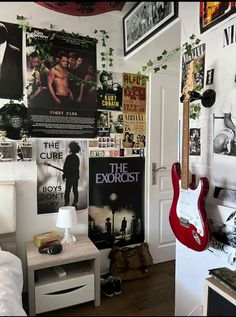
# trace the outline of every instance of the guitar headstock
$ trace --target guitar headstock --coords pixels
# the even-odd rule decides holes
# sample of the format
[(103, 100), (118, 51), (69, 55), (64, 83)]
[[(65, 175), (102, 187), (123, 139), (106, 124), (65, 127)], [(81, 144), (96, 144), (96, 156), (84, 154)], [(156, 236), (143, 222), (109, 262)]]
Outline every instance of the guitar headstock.
[(187, 63), (187, 72), (185, 81), (182, 92), (181, 101), (182, 102), (185, 100), (190, 100), (191, 96), (191, 92), (194, 91), (194, 90), (196, 86), (194, 75), (195, 71), (195, 67), (198, 62), (199, 59), (194, 59)]

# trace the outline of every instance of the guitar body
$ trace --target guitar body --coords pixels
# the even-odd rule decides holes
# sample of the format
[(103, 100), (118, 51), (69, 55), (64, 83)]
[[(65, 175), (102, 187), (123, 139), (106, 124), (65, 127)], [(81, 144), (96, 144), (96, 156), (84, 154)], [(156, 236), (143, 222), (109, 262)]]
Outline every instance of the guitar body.
[(205, 201), (209, 188), (209, 184), (207, 178), (201, 177), (197, 186), (193, 183), (189, 185), (189, 188), (185, 189), (181, 188), (181, 170), (180, 163), (174, 163), (172, 167), (172, 181), (174, 194), (172, 204), (169, 215), (169, 221), (174, 234), (181, 243), (196, 251), (202, 251), (206, 249), (211, 239), (211, 236), (205, 208)]

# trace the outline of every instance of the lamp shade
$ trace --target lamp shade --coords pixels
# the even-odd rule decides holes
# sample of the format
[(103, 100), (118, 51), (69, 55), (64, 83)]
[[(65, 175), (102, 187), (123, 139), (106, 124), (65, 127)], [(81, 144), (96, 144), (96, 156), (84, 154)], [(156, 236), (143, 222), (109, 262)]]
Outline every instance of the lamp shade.
[(76, 222), (76, 210), (74, 206), (63, 206), (65, 207), (60, 207), (58, 213), (57, 218), (56, 227), (61, 228), (73, 228), (73, 227)]

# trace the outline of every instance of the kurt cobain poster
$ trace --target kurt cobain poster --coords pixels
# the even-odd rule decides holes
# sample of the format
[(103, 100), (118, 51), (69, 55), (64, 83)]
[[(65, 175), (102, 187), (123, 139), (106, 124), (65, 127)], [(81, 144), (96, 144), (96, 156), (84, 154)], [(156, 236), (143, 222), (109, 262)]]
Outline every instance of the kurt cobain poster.
[(131, 158), (126, 157), (124, 158), (89, 158), (89, 237), (99, 249), (111, 248), (113, 246), (123, 246), (131, 244), (140, 243), (144, 242), (144, 167), (145, 159), (138, 157)]
[[(56, 139), (41, 139), (37, 141), (37, 198), (38, 214), (53, 213), (58, 212), (59, 207), (66, 205), (75, 205), (77, 210), (81, 210), (87, 208), (88, 169), (87, 162), (87, 141), (68, 140)], [(69, 164), (69, 171), (68, 168), (68, 163), (71, 162), (74, 164)]]
[(32, 137), (65, 137), (92, 138), (96, 136), (96, 90), (92, 89), (96, 86), (96, 40), (88, 37), (82, 37), (75, 34), (38, 29), (34, 28), (30, 33), (27, 33), (27, 41), (26, 54), (27, 60), (28, 106), (29, 132)]

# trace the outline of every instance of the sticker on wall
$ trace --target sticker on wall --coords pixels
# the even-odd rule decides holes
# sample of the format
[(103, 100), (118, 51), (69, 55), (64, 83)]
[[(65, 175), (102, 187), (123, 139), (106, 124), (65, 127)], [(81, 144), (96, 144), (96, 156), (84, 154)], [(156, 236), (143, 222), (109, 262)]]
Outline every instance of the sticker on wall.
[(31, 161), (32, 159), (32, 142), (27, 139), (27, 135), (28, 134), (24, 133), (22, 135), (22, 141), (18, 141), (17, 144), (17, 161)]
[(89, 237), (99, 249), (111, 248), (113, 246), (123, 246), (131, 244), (140, 243), (144, 241), (144, 168), (145, 158), (89, 158)]
[(37, 140), (37, 198), (38, 214), (53, 213), (58, 212), (59, 207), (66, 205), (74, 205), (78, 211), (79, 210), (87, 208), (88, 169), (87, 162), (87, 141), (67, 140), (45, 140)]
[(0, 131), (0, 162), (6, 162), (13, 161), (13, 145), (11, 141), (8, 141), (4, 138), (7, 136), (7, 132), (5, 131)]
[(214, 80), (214, 69), (209, 69), (211, 70), (207, 70), (206, 75), (206, 85), (210, 85), (213, 84)]
[(189, 151), (190, 149), (189, 155), (200, 156), (201, 154), (201, 129), (199, 128), (190, 128), (190, 136), (189, 143), (190, 141)]

